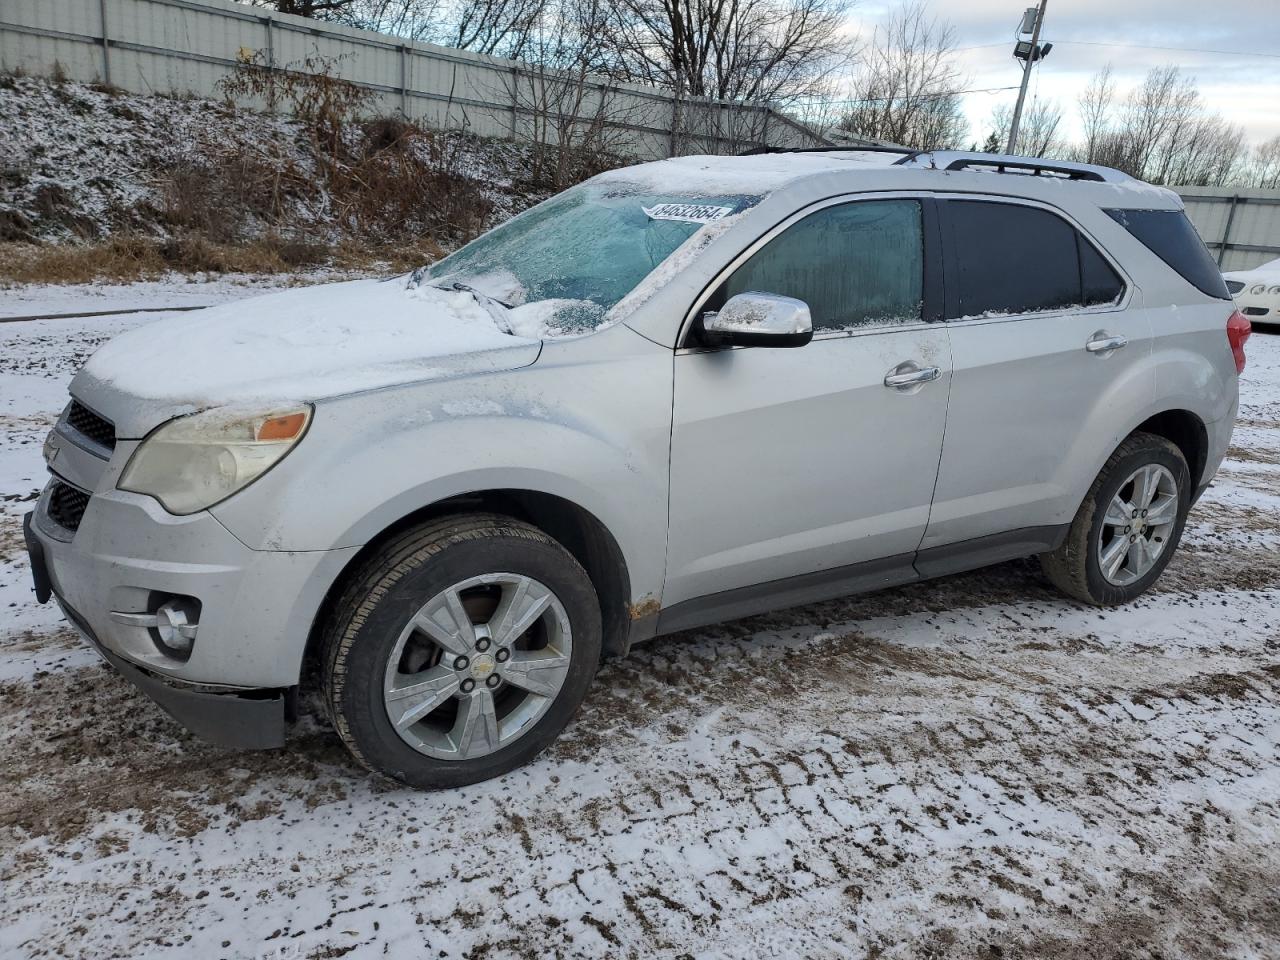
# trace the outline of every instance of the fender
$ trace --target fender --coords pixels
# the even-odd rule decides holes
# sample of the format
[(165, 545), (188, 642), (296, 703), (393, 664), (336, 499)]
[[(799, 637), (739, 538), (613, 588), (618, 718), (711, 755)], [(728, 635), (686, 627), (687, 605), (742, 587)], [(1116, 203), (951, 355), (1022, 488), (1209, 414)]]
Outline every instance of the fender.
[(318, 403), (309, 433), (281, 463), (253, 484), (253, 497), (233, 497), (211, 509), (216, 518), (254, 550), (327, 551), (361, 547), (403, 517), (445, 499), (486, 490), (520, 489), (562, 497), (591, 513), (612, 533), (628, 566), (634, 597), (659, 597), (665, 568), (672, 376), (672, 353), (621, 326), (582, 340), (550, 345), (536, 364), (514, 370), (351, 395)]
[[(1225, 323), (1232, 307), (1214, 301), (1206, 304), (1153, 309), (1149, 311), (1155, 334), (1150, 362), (1155, 379), (1153, 394), (1145, 402), (1122, 408), (1133, 412), (1120, 424), (1124, 432), (1110, 435), (1111, 443), (1105, 450), (1094, 450), (1088, 463), (1090, 471), (1075, 502), (1082, 502), (1090, 484), (1111, 454), (1123, 440), (1151, 418), (1173, 411), (1185, 411), (1196, 418), (1205, 432), (1204, 458), (1199, 476), (1192, 476), (1198, 489), (1211, 479), (1228, 449), (1238, 406), (1238, 377), (1225, 335)], [(1089, 433), (1087, 426), (1077, 438), (1077, 447), (1081, 447)]]

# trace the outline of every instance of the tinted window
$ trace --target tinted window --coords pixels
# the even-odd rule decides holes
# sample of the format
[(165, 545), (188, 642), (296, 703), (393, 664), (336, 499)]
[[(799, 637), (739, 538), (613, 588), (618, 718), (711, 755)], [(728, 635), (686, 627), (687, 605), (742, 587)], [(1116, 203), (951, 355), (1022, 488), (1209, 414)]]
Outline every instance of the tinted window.
[(965, 317), (1012, 314), (1058, 309), (1082, 302), (1081, 275), (1075, 229), (1058, 216), (1037, 208), (1012, 204), (971, 201), (949, 201), (947, 205), (952, 228), (959, 287), (959, 315)]
[(718, 304), (739, 293), (755, 291), (795, 297), (809, 304), (815, 329), (843, 329), (866, 324), (902, 322), (922, 319), (923, 235), (920, 203), (910, 200), (885, 200), (852, 203), (823, 209), (799, 221), (762, 247), (731, 276), (712, 303)]
[(1086, 305), (1098, 305), (1116, 302), (1123, 293), (1124, 285), (1122, 280), (1111, 266), (1088, 240), (1077, 233), (1077, 241), (1080, 259), (1080, 268), (1082, 292), (1081, 302)]
[(1108, 209), (1107, 213), (1161, 259), (1202, 292), (1219, 299), (1231, 299), (1220, 271), (1194, 227), (1182, 211)]

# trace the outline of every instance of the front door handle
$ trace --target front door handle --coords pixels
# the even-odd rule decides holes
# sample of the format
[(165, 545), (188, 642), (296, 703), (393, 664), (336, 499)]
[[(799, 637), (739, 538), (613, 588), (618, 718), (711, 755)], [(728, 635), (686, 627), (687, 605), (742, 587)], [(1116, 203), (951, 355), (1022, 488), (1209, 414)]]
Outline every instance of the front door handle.
[(905, 389), (925, 384), (939, 379), (942, 371), (937, 367), (918, 367), (912, 362), (907, 362), (896, 367), (884, 377), (884, 385), (891, 388)]
[(1084, 348), (1090, 353), (1099, 354), (1109, 353), (1124, 347), (1129, 343), (1128, 338), (1122, 335), (1111, 336), (1101, 331), (1093, 335)]

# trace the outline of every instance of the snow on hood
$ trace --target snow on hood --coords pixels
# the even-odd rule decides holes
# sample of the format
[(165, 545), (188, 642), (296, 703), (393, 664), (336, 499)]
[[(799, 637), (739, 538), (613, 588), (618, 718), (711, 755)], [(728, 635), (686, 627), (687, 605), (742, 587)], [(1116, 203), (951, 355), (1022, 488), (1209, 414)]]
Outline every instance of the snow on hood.
[(197, 311), (139, 327), (109, 341), (91, 357), (72, 382), (72, 393), (114, 421), (121, 437), (137, 436), (167, 417), (219, 405), (300, 402), (392, 385), (479, 371), (512, 369), (535, 361), (541, 341), (526, 334), (536, 331), (536, 324), (519, 324), (523, 337), (502, 332), (493, 314), (470, 293), (425, 287), (409, 289), (402, 277), (389, 280), (363, 280), (290, 290)]

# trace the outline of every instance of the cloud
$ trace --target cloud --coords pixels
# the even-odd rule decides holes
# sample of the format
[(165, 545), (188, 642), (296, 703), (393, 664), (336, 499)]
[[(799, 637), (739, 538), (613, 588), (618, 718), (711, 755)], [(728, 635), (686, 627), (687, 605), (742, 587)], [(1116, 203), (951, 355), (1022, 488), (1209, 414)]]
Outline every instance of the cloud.
[[(1074, 0), (1049, 4), (1042, 38), (1055, 44), (1052, 54), (1033, 72), (1031, 90), (1037, 97), (1057, 100), (1063, 107), (1069, 136), (1078, 134), (1076, 100), (1095, 72), (1109, 63), (1121, 90), (1137, 85), (1152, 67), (1175, 64), (1194, 77), (1209, 109), (1245, 129), (1248, 140), (1256, 143), (1280, 134), (1280, 57), (1248, 57), (1246, 53), (1280, 54), (1280, 2), (1270, 0), (1142, 0)], [(962, 67), (970, 76), (969, 88), (984, 88), (1015, 85), (1022, 79), (1018, 62), (1011, 57), (1013, 38), (1022, 10), (1007, 0), (931, 0), (928, 12), (954, 24)], [(964, 103), (972, 140), (981, 141), (989, 131), (990, 112), (997, 103), (1014, 100), (1016, 90), (1002, 93), (967, 95)], [(865, 40), (895, 5), (892, 1), (874, 0), (855, 7), (854, 27)], [(1234, 52), (1200, 53), (1187, 47)]]

